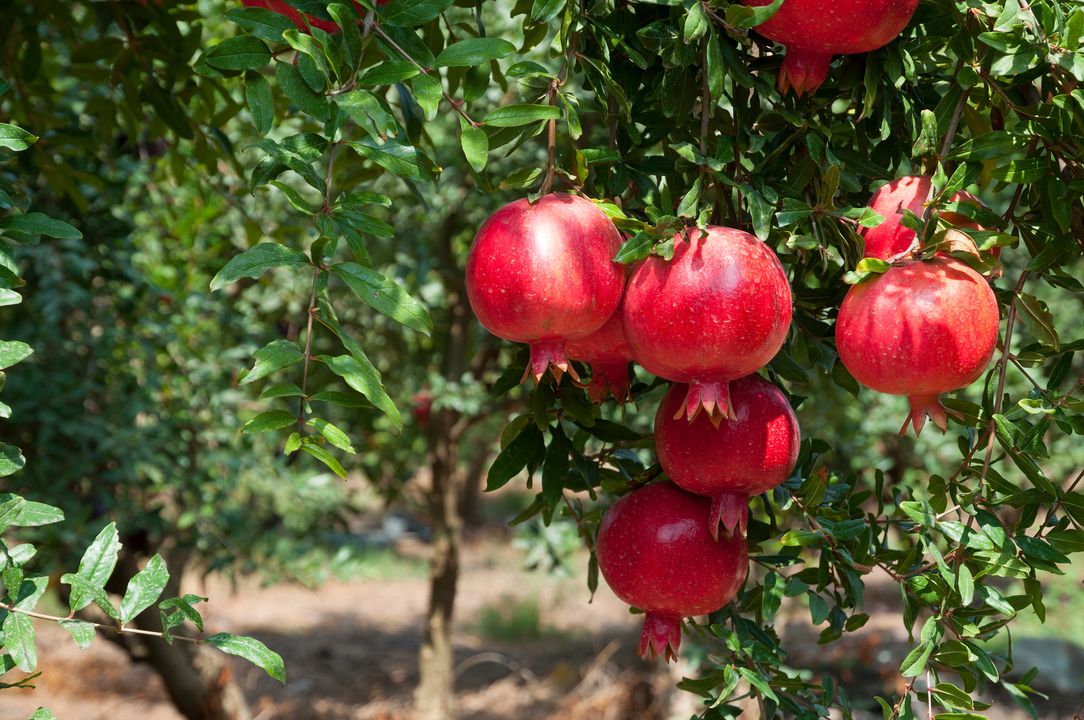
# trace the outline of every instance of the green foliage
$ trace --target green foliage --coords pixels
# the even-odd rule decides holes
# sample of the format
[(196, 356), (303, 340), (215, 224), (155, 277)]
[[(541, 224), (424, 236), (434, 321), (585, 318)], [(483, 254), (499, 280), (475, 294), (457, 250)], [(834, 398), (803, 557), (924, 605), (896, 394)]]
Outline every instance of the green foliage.
[[(1060, 573), (1084, 546), (1080, 306), (1084, 220), (1082, 8), (1064, 0), (924, 1), (902, 37), (874, 53), (838, 58), (826, 85), (809, 98), (781, 97), (774, 86), (781, 53), (753, 32), (780, 4), (753, 9), (726, 1), (394, 0), (361, 15), (350, 2), (326, 4), (341, 32), (303, 31), (266, 9), (158, 4), (58, 3), (12, 11), (15, 106), (53, 150), (39, 150), (28, 132), (0, 124), (0, 149), (27, 150), (26, 172), (0, 175), (0, 305), (19, 303), (19, 256), (35, 269), (34, 285), (61, 288), (11, 327), (61, 327), (76, 312), (99, 336), (3, 342), (0, 365), (27, 359), (19, 413), (36, 413), (17, 435), (33, 457), (24, 476), (39, 486), (58, 473), (50, 451), (69, 444), (82, 460), (66, 517), (97, 529), (105, 509), (119, 508), (155, 539), (176, 534), (217, 563), (235, 562), (211, 539), (222, 526), (247, 537), (246, 548), (275, 542), (245, 522), (251, 502), (298, 534), (332, 496), (289, 474), (273, 453), (303, 454), (338, 476), (357, 466), (391, 495), (414, 473), (432, 436), (401, 409), (411, 391), (432, 390), (435, 434), (455, 428), (464, 460), (490, 461), (490, 490), (525, 476), (533, 497), (514, 522), (572, 520), (588, 550), (607, 500), (659, 477), (649, 433), (661, 382), (640, 374), (631, 411), (592, 407), (571, 381), (515, 390), (525, 359), (476, 331), (450, 332), (463, 317), (462, 260), (473, 229), (502, 200), (565, 188), (597, 198), (628, 238), (616, 259), (624, 263), (673, 254), (675, 230), (717, 223), (747, 229), (775, 249), (793, 282), (795, 329), (765, 374), (790, 394), (807, 434), (793, 478), (752, 506), (752, 575), (735, 603), (688, 630), (710, 645), (710, 659), (682, 686), (705, 697), (705, 718), (735, 717), (738, 694), (757, 696), (764, 717), (822, 717), (834, 706), (848, 718), (857, 704), (830, 678), (814, 680), (789, 668), (773, 624), (782, 602), (805, 603), (826, 644), (865, 625), (864, 580), (875, 570), (898, 584), (912, 647), (899, 661), (903, 678), (931, 676), (931, 692), (947, 717), (970, 717), (986, 687), (1000, 685), (1028, 710), (1030, 689), (1004, 679), (1012, 657), (989, 649), (1025, 609), (1044, 619), (1043, 580)], [(871, 187), (894, 176), (924, 172), (935, 178), (929, 213), (905, 218), (932, 252), (948, 248), (946, 212), (965, 214), (985, 228), (968, 232), (982, 253), (959, 256), (995, 278), (1004, 320), (1001, 348), (983, 380), (945, 402), (955, 415), (947, 437), (894, 438), (902, 405), (862, 390), (837, 360), (831, 323), (848, 285), (886, 268), (863, 259), (858, 229), (881, 221), (865, 207)], [(114, 561), (108, 533), (85, 568), (68, 575), (73, 605), (95, 603), (120, 618), (138, 611), (162, 581), (164, 567), (144, 571), (116, 610), (97, 582)], [(31, 664), (30, 627), (16, 611), (10, 617), (11, 663)], [(90, 407), (85, 430), (60, 421), (65, 408), (40, 397), (43, 386)], [(278, 674), (278, 666), (246, 641), (216, 635), (215, 643)], [(190, 598), (161, 607), (169, 631), (197, 615)], [(876, 699), (887, 717), (912, 717), (912, 681), (900, 699)], [(14, 444), (0, 447), (0, 473), (11, 476), (26, 462)], [(168, 238), (196, 259), (171, 262), (173, 247), (149, 237), (180, 224), (185, 228)], [(93, 384), (62, 367), (82, 352), (91, 358)], [(278, 513), (296, 499), (273, 486), (283, 478), (312, 505)], [(184, 502), (147, 505), (148, 486), (177, 494)], [(948, 201), (961, 188), (980, 196), (985, 209)], [(115, 328), (115, 317), (133, 325), (137, 340)], [(134, 214), (146, 186), (153, 209)], [(135, 228), (138, 252), (117, 240)], [(70, 625), (77, 642), (88, 641), (87, 627)], [(15, 186), (11, 177), (33, 178), (36, 188)], [(78, 229), (50, 217), (81, 218)]]

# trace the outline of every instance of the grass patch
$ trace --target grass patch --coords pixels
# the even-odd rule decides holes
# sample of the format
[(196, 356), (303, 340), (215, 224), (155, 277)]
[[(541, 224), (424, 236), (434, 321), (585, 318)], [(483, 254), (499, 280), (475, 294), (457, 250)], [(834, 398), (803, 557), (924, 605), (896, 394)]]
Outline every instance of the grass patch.
[(480, 610), (477, 622), (474, 627), (474, 632), (482, 638), (506, 642), (520, 642), (537, 640), (547, 635), (555, 635), (560, 634), (552, 629), (548, 629), (543, 626), (537, 601), (532, 598), (518, 599), (505, 596), (498, 603), (485, 606)]

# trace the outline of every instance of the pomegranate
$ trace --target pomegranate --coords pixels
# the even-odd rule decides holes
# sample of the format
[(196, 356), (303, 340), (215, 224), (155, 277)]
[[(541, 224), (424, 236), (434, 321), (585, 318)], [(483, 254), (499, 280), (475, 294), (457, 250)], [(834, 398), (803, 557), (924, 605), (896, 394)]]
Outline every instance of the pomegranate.
[(727, 531), (744, 534), (747, 522), (749, 498), (772, 488), (786, 480), (798, 459), (800, 439), (798, 421), (786, 397), (777, 387), (755, 375), (751, 375), (731, 383), (731, 405), (735, 413), (735, 419), (716, 428), (702, 416), (691, 422), (673, 419), (675, 412), (681, 409), (687, 390), (683, 385), (673, 385), (662, 400), (655, 417), (655, 442), (659, 463), (671, 480), (685, 490), (711, 498), (708, 527), (713, 536), (717, 538), (720, 522)]
[[(293, 22), (301, 32), (308, 32), (300, 11), (284, 0), (242, 0), (243, 7), (249, 7), (264, 8), (281, 15)], [(305, 17), (311, 26), (329, 33), (338, 33), (340, 29), (335, 22), (315, 17), (306, 12)], [(355, 0), (354, 5), (359, 14), (364, 13), (364, 7)], [(375, 0), (378, 6), (386, 4), (387, 0)]]
[(589, 399), (595, 403), (601, 403), (608, 392), (621, 403), (631, 400), (629, 363), (633, 360), (625, 338), (620, 307), (601, 329), (586, 337), (567, 341), (566, 346), (566, 355), (571, 359), (588, 363), (591, 368), (591, 380), (587, 390)]
[(686, 416), (692, 421), (702, 408), (716, 425), (724, 417), (735, 417), (729, 398), (728, 382), (750, 374), (769, 362), (785, 341), (792, 315), (791, 293), (782, 265), (771, 249), (744, 231), (722, 227), (709, 227), (704, 231), (693, 229), (676, 235), (674, 256), (670, 263), (654, 255), (639, 265), (629, 281), (623, 307), (624, 332), (635, 361), (650, 372), (667, 380), (690, 384), (686, 401), (674, 417)]
[[(931, 176), (905, 176), (888, 183), (877, 190), (870, 199), (869, 206), (886, 218), (884, 222), (873, 228), (861, 228), (859, 232), (865, 241), (865, 256), (887, 260), (911, 251), (916, 237), (915, 232), (902, 224), (903, 210), (908, 210), (920, 217), (924, 215), (926, 202), (931, 198), (933, 186)], [(979, 225), (959, 213), (943, 212), (940, 216), (951, 224), (961, 228), (982, 229)], [(951, 202), (970, 202), (976, 205), (981, 204), (976, 197), (965, 191), (961, 191), (952, 196)], [(978, 254), (972, 241), (973, 253)]]
[(941, 393), (961, 388), (976, 380), (986, 368), (998, 342), (999, 312), (997, 301), (988, 283), (967, 265), (953, 258), (937, 257), (929, 261), (909, 261), (892, 267), (886, 272), (851, 288), (843, 301), (836, 324), (836, 340), (841, 361), (859, 382), (879, 392), (908, 396), (911, 411), (900, 432), (905, 433), (909, 422), (919, 435), (928, 415), (942, 431), (947, 430), (947, 414), (938, 397)]
[[(918, 0), (785, 0), (780, 9), (768, 20), (755, 28), (758, 33), (786, 47), (786, 55), (779, 73), (779, 89), (784, 93), (792, 88), (797, 95), (812, 93), (826, 80), (833, 55), (864, 53), (878, 49), (891, 41), (904, 29), (918, 5)], [(746, 5), (755, 6), (769, 5), (773, 0), (742, 0)]]
[(528, 343), (532, 349), (528, 371), (538, 382), (550, 367), (558, 380), (564, 371), (578, 379), (565, 353), (565, 340), (583, 338), (599, 330), (614, 313), (621, 299), (625, 278), (624, 268), (612, 261), (621, 246), (620, 234), (606, 215), (590, 201), (573, 195), (549, 194), (530, 204), (525, 198), (504, 206), (486, 220), (474, 239), (466, 264), (466, 284), (469, 302), (480, 322), (493, 334), (510, 341)]
[(745, 579), (748, 568), (746, 539), (737, 535), (716, 541), (708, 531), (703, 519), (709, 504), (706, 499), (689, 493), (670, 483), (657, 483), (636, 490), (614, 503), (606, 513), (600, 525), (596, 544), (599, 569), (614, 593), (621, 599), (646, 612), (638, 653), (653, 659), (661, 655), (668, 661), (676, 659), (681, 639), (681, 619), (688, 616), (708, 614), (721, 608), (735, 596)]

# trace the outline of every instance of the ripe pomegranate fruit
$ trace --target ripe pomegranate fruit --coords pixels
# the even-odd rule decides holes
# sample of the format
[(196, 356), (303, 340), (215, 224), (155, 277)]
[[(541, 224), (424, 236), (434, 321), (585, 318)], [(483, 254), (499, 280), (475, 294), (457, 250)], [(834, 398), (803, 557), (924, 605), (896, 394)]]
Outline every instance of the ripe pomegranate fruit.
[[(798, 95), (815, 92), (828, 76), (832, 55), (864, 53), (878, 49), (891, 41), (904, 29), (918, 5), (918, 0), (787, 0), (769, 20), (754, 28), (758, 33), (786, 47), (786, 55), (779, 73), (779, 89), (784, 93), (791, 89)], [(773, 0), (742, 0), (746, 5), (755, 6), (769, 5)]]
[[(302, 18), (302, 13), (284, 0), (242, 0), (243, 7), (254, 7), (267, 9), (278, 14), (282, 15), (294, 23), (301, 32), (308, 33), (308, 28)], [(340, 29), (335, 22), (315, 17), (307, 12), (305, 16), (310, 25), (330, 33), (338, 33)], [(364, 7), (355, 0), (354, 5), (360, 15), (364, 12)], [(386, 4), (387, 0), (375, 0), (378, 6)]]
[(755, 374), (731, 382), (731, 406), (736, 414), (733, 420), (715, 427), (702, 416), (691, 422), (675, 419), (674, 414), (681, 409), (687, 390), (683, 385), (673, 385), (662, 400), (655, 417), (655, 443), (659, 463), (671, 480), (685, 490), (711, 498), (708, 527), (713, 537), (717, 537), (720, 523), (729, 532), (745, 533), (749, 498), (769, 490), (787, 479), (798, 458), (800, 437), (798, 421), (786, 397), (778, 388)]
[[(931, 176), (905, 176), (888, 183), (877, 190), (868, 202), (870, 207), (886, 218), (884, 222), (873, 228), (861, 228), (859, 232), (865, 241), (865, 257), (877, 258), (885, 260), (899, 256), (911, 249), (916, 237), (915, 232), (902, 224), (903, 210), (908, 210), (922, 218), (926, 204), (932, 193), (933, 185)], [(940, 216), (951, 224), (961, 228), (982, 229), (978, 225), (960, 213), (944, 212)], [(964, 190), (952, 195), (951, 202), (969, 202), (980, 206), (979, 199)], [(973, 253), (978, 253), (972, 241)]]
[(706, 499), (689, 493), (670, 483), (657, 483), (636, 490), (615, 502), (606, 513), (600, 525), (596, 544), (599, 570), (618, 598), (646, 612), (638, 653), (653, 659), (661, 655), (668, 661), (676, 659), (681, 639), (681, 618), (689, 616), (708, 614), (721, 608), (735, 596), (745, 579), (748, 568), (746, 540), (739, 534), (716, 541), (707, 530), (704, 519), (709, 504)]
[(601, 329), (590, 335), (579, 339), (569, 340), (566, 344), (566, 355), (571, 359), (588, 363), (591, 368), (591, 380), (587, 389), (589, 399), (594, 403), (601, 403), (609, 391), (618, 402), (626, 402), (631, 400), (629, 363), (633, 360), (624, 335), (622, 316), (620, 307)]
[(529, 343), (532, 355), (528, 371), (539, 381), (550, 367), (558, 380), (564, 371), (576, 378), (565, 351), (565, 340), (587, 337), (601, 328), (613, 314), (621, 300), (625, 279), (625, 269), (612, 261), (621, 246), (620, 234), (607, 216), (590, 201), (573, 195), (549, 194), (530, 204), (525, 198), (504, 206), (486, 220), (474, 239), (466, 264), (466, 284), (469, 302), (480, 322), (493, 334), (510, 341)]
[(891, 267), (887, 272), (851, 287), (843, 302), (836, 322), (836, 340), (841, 361), (859, 382), (879, 392), (908, 396), (911, 411), (900, 432), (905, 433), (909, 422), (919, 435), (928, 415), (942, 431), (947, 430), (947, 414), (938, 397), (942, 393), (964, 387), (979, 377), (987, 366), (998, 341), (999, 315), (998, 303), (988, 283), (967, 265), (953, 258), (937, 257), (929, 261), (912, 261)]
[(769, 362), (785, 341), (792, 315), (791, 293), (783, 267), (772, 250), (747, 232), (723, 227), (708, 227), (706, 231), (694, 229), (676, 235), (674, 256), (670, 263), (655, 255), (641, 263), (630, 278), (623, 306), (624, 333), (635, 361), (650, 372), (667, 380), (690, 384), (686, 401), (675, 417), (686, 416), (692, 421), (703, 407), (715, 425), (724, 417), (735, 417), (729, 398), (728, 382), (750, 374)]

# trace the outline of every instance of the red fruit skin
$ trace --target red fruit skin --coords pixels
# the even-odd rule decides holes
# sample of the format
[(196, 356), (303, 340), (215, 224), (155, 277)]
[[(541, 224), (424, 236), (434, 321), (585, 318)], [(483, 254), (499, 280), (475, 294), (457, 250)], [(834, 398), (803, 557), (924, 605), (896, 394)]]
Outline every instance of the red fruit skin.
[(687, 390), (683, 385), (672, 385), (660, 404), (655, 419), (655, 443), (659, 463), (669, 478), (684, 490), (713, 499), (708, 519), (710, 533), (716, 537), (721, 522), (726, 531), (744, 534), (747, 522), (749, 498), (767, 491), (785, 481), (797, 462), (800, 446), (800, 431), (798, 421), (786, 397), (777, 387), (754, 374), (731, 383), (731, 400), (735, 418), (716, 427), (707, 418), (699, 417), (691, 422), (673, 418), (683, 405)]
[(602, 328), (588, 336), (568, 341), (566, 345), (566, 354), (570, 359), (588, 363), (591, 367), (592, 375), (587, 391), (590, 400), (595, 403), (601, 403), (609, 392), (621, 403), (631, 400), (631, 378), (629, 367), (632, 357), (624, 335), (621, 307), (619, 307)]
[(908, 396), (912, 410), (900, 433), (905, 433), (908, 421), (919, 435), (927, 414), (942, 431), (947, 430), (947, 414), (940, 402), (939, 394), (967, 386), (984, 372), (996, 347), (999, 329), (999, 308), (993, 292), (985, 280), (965, 264), (954, 259), (939, 257), (929, 261), (913, 261), (891, 267), (887, 272), (852, 287), (844, 299), (836, 323), (836, 341), (841, 361), (859, 382), (879, 392)]
[[(883, 223), (873, 228), (860, 228), (859, 232), (865, 242), (865, 257), (887, 260), (898, 257), (911, 250), (916, 237), (915, 232), (902, 224), (903, 215), (902, 210), (908, 210), (922, 218), (932, 191), (932, 178), (928, 176), (904, 176), (884, 185), (875, 192), (868, 203), (870, 207), (886, 218)], [(959, 213), (945, 212), (940, 215), (946, 221), (960, 228), (969, 229), (983, 229), (979, 225)], [(964, 190), (952, 195), (951, 202), (970, 202), (980, 206), (979, 199)]]
[(636, 490), (615, 502), (606, 513), (600, 525), (596, 544), (599, 568), (610, 587), (620, 599), (647, 612), (639, 652), (646, 657), (664, 656), (667, 661), (676, 659), (680, 641), (680, 622), (683, 617), (707, 614), (720, 609), (736, 595), (744, 581), (748, 570), (747, 546), (744, 538), (737, 535), (715, 541), (703, 521), (709, 505), (706, 499), (687, 492), (670, 483), (656, 483)]
[[(242, 0), (243, 7), (253, 7), (264, 8), (281, 15), (292, 21), (301, 32), (308, 33), (308, 28), (302, 18), (302, 14), (295, 8), (283, 0)], [(337, 33), (340, 29), (336, 23), (306, 14), (309, 24), (330, 34)], [(354, 6), (361, 15), (364, 11), (364, 7), (355, 1)], [(387, 0), (376, 0), (377, 6), (386, 4)]]
[[(785, 0), (778, 12), (769, 20), (755, 28), (758, 33), (785, 46), (787, 51), (779, 76), (780, 91), (785, 92), (792, 88), (798, 95), (814, 92), (827, 78), (832, 55), (866, 53), (888, 44), (906, 27), (918, 4), (918, 0)], [(755, 6), (769, 5), (773, 0), (742, 0), (746, 5)]]
[(625, 282), (625, 269), (612, 261), (621, 246), (620, 234), (606, 215), (589, 200), (566, 194), (549, 194), (532, 205), (524, 198), (502, 207), (487, 219), (476, 235), (466, 262), (466, 284), (469, 302), (480, 322), (494, 335), (513, 342), (530, 343), (532, 355), (529, 371), (538, 381), (551, 365), (556, 378), (565, 370), (575, 375), (565, 353), (565, 340), (584, 338), (602, 327), (619, 306)]
[(690, 384), (684, 415), (693, 420), (702, 407), (715, 422), (732, 415), (727, 390), (730, 381), (751, 374), (768, 363), (782, 345), (788, 333), (792, 314), (791, 292), (782, 265), (772, 250), (750, 234), (730, 228), (708, 227), (706, 233), (696, 229), (675, 236), (675, 253), (670, 263), (655, 255), (641, 263), (630, 278), (623, 306), (624, 331), (635, 362), (665, 380)]

